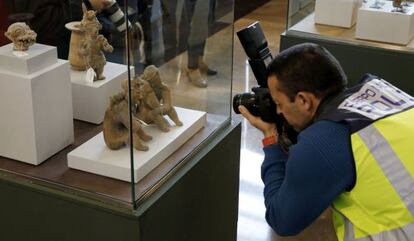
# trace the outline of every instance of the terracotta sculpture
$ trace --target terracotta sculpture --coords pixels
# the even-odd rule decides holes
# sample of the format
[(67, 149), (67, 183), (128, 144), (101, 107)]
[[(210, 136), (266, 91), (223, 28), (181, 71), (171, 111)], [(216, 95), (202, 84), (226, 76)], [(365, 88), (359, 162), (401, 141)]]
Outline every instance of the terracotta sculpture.
[(158, 69), (152, 65), (147, 67), (146, 67), (143, 73), (140, 78), (144, 83), (144, 89), (148, 88), (153, 90), (158, 101), (162, 106), (164, 115), (168, 115), (171, 120), (178, 126), (182, 126), (183, 124), (179, 119), (175, 109), (172, 105), (171, 91), (168, 86), (163, 83)]
[[(179, 119), (177, 114), (171, 102), (171, 92), (167, 85), (162, 83), (158, 69), (154, 66), (148, 66), (142, 75), (131, 80), (131, 95), (133, 122), (133, 131), (134, 147), (138, 150), (146, 151), (149, 148), (141, 142), (153, 139), (142, 130), (141, 122), (148, 124), (155, 124), (160, 131), (169, 132), (170, 124), (162, 115), (168, 115), (178, 127), (184, 125)], [(116, 150), (126, 145), (129, 141), (129, 110), (130, 106), (128, 100), (128, 80), (123, 80), (122, 85), (123, 91), (111, 97), (109, 106), (106, 111), (103, 126), (105, 143), (111, 149)]]
[[(137, 95), (133, 96), (133, 105), (134, 103), (133, 115), (139, 119), (147, 124), (156, 124), (157, 128), (164, 132), (168, 132), (170, 130), (168, 121), (163, 117), (164, 110), (162, 105), (159, 102), (153, 90), (148, 84), (144, 84), (139, 78), (134, 78), (136, 79), (132, 80), (134, 86), (139, 86), (141, 95)], [(126, 80), (122, 84), (124, 91), (127, 91), (128, 87)]]
[(29, 47), (33, 45), (36, 41), (37, 34), (32, 30), (30, 28), (26, 23), (20, 22), (16, 22), (18, 23), (11, 24), (8, 28), (7, 32), (5, 34), (6, 37), (11, 40), (14, 44), (14, 45), (13, 49), (19, 51), (27, 51)]
[(70, 22), (65, 25), (66, 28), (71, 31), (69, 54), (68, 59), (72, 69), (79, 71), (84, 71), (87, 69), (87, 65), (85, 59), (80, 53), (79, 49), (80, 47), (80, 43), (83, 41), (85, 34), (80, 28), (80, 21), (72, 21), (74, 22)]
[[(109, 148), (113, 150), (117, 150), (121, 148), (129, 143), (129, 112), (128, 91), (124, 89), (125, 90), (111, 97), (109, 106), (106, 111), (104, 119), (103, 128), (104, 139), (106, 144)], [(141, 141), (148, 141), (153, 138), (147, 134), (146, 134), (142, 128), (140, 121), (134, 116), (132, 120), (133, 138), (133, 145), (135, 149), (143, 151), (147, 151), (149, 148), (145, 145)], [(132, 99), (134, 100), (142, 98), (139, 84), (135, 82), (132, 88)]]
[(111, 52), (113, 51), (113, 47), (109, 44), (107, 40), (104, 36), (99, 34), (99, 30), (103, 27), (96, 18), (96, 12), (92, 10), (87, 11), (84, 7), (84, 15), (79, 27), (80, 27), (81, 31), (85, 32), (85, 38), (81, 41), (79, 51), (80, 55), (84, 57), (86, 61), (88, 67), (92, 68), (96, 74), (94, 80), (101, 80), (106, 78), (103, 74), (104, 67), (106, 63), (106, 59), (102, 51)]

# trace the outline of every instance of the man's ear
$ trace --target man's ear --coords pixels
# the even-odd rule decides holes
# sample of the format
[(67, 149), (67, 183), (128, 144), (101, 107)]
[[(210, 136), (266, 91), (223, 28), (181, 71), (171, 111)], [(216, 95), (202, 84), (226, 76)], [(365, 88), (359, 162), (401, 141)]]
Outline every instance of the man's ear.
[(319, 103), (319, 100), (313, 93), (305, 91), (299, 91), (296, 96), (296, 100), (304, 110), (309, 111), (315, 111)]

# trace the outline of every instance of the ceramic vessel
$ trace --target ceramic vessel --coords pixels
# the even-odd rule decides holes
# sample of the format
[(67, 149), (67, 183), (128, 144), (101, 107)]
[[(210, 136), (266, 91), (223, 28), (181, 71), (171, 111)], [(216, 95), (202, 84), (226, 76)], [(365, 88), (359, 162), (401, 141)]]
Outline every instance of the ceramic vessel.
[(86, 59), (82, 56), (79, 54), (80, 44), (84, 39), (85, 37), (85, 33), (79, 28), (80, 22), (81, 21), (73, 21), (75, 22), (70, 22), (65, 25), (65, 27), (71, 31), (71, 33), (70, 46), (68, 59), (71, 66), (73, 70), (83, 71), (87, 69)]

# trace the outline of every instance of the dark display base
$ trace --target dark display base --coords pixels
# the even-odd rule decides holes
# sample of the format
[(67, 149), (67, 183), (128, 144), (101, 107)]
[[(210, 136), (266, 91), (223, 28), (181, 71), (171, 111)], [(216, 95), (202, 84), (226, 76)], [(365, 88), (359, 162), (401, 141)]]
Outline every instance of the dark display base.
[(223, 117), (207, 114), (207, 125), (181, 147), (158, 166), (154, 170), (135, 185), (135, 198), (133, 199), (131, 195), (132, 188), (131, 183), (117, 180), (69, 168), (67, 162), (67, 154), (102, 131), (102, 126), (95, 125), (80, 121), (74, 121), (75, 137), (75, 143), (56, 154), (47, 160), (39, 166), (35, 166), (2, 157), (0, 157), (0, 174), (6, 176), (12, 176), (19, 179), (23, 182), (27, 182), (54, 188), (77, 193), (77, 195), (84, 196), (91, 198), (104, 200), (109, 203), (113, 202), (120, 206), (131, 207), (133, 200), (139, 200), (145, 197), (149, 191), (177, 166), (181, 164), (195, 149), (200, 147), (204, 141), (216, 131), (218, 126), (223, 122)]
[[(241, 129), (240, 123), (233, 123), (225, 127), (172, 175), (169, 179), (164, 182), (141, 203), (136, 210), (119, 208), (97, 200), (89, 199), (81, 197), (69, 190), (57, 190), (29, 182), (23, 183), (12, 178), (12, 173), (0, 175), (0, 211), (1, 215), (0, 230), (2, 240), (16, 241), (21, 240), (31, 240), (54, 241), (58, 240), (97, 241), (107, 240), (138, 241), (172, 240), (181, 241), (212, 241), (235, 241), (237, 232), (240, 143)], [(112, 188), (116, 189), (118, 184), (114, 184)]]

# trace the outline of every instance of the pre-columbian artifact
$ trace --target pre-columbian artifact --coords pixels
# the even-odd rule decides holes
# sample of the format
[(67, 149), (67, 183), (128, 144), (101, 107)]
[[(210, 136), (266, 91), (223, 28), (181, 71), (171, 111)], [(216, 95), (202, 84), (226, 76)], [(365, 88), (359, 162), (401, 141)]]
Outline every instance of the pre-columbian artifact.
[(102, 51), (111, 52), (113, 51), (113, 47), (109, 44), (107, 40), (104, 36), (99, 34), (99, 30), (103, 27), (96, 18), (96, 12), (92, 10), (87, 11), (84, 7), (84, 13), (83, 18), (80, 24), (80, 28), (85, 34), (84, 38), (80, 44), (79, 53), (85, 58), (87, 66), (93, 69), (96, 74), (94, 80), (100, 80), (105, 79), (105, 76), (103, 75), (104, 67), (106, 63), (106, 59)]
[(70, 22), (65, 25), (65, 27), (71, 31), (70, 46), (68, 59), (72, 69), (79, 71), (83, 71), (86, 70), (87, 66), (86, 61), (84, 57), (80, 55), (79, 51), (80, 43), (83, 41), (85, 34), (80, 28), (80, 21), (73, 21), (75, 22)]
[[(147, 124), (156, 124), (157, 128), (164, 132), (168, 132), (170, 130), (168, 121), (162, 116), (164, 112), (163, 107), (159, 102), (153, 90), (148, 84), (145, 84), (137, 77), (131, 81), (133, 88), (139, 88), (140, 92), (140, 95), (133, 95), (133, 108), (132, 112), (135, 117)], [(125, 92), (128, 88), (128, 82), (124, 81), (122, 85)]]
[(144, 93), (146, 89), (148, 91), (153, 91), (158, 101), (162, 106), (164, 115), (168, 115), (171, 120), (178, 126), (182, 126), (183, 124), (179, 119), (176, 111), (172, 104), (172, 100), (171, 91), (167, 85), (162, 82), (160, 74), (158, 68), (153, 65), (146, 67), (143, 73), (140, 77), (141, 81), (143, 81), (144, 86), (143, 87)]
[(12, 41), (14, 45), (13, 49), (19, 51), (27, 51), (29, 47), (33, 45), (36, 41), (37, 34), (32, 30), (30, 28), (26, 23), (22, 22), (16, 22), (18, 23), (14, 23), (9, 26), (7, 31), (5, 34), (6, 37)]
[[(129, 113), (128, 88), (121, 92), (111, 97), (109, 106), (105, 113), (103, 128), (104, 140), (108, 148), (114, 150), (118, 150), (129, 143)], [(133, 147), (138, 150), (145, 151), (149, 150), (148, 146), (144, 145), (141, 141), (148, 141), (152, 139), (142, 128), (140, 120), (136, 117), (132, 117)], [(132, 99), (134, 100), (142, 98), (138, 82), (134, 82), (132, 88)]]
[(153, 124), (162, 131), (167, 132), (170, 130), (170, 124), (162, 115), (168, 115), (173, 122), (178, 126), (184, 125), (179, 119), (177, 114), (172, 104), (171, 97), (171, 92), (167, 85), (162, 83), (158, 69), (154, 66), (150, 66), (145, 69), (143, 74), (139, 77), (135, 77), (131, 82), (131, 105), (128, 103), (129, 84), (128, 80), (122, 81), (122, 87), (123, 91), (111, 97), (110, 104), (105, 113), (103, 128), (105, 143), (110, 149), (117, 150), (129, 143), (129, 108), (131, 107), (133, 123), (133, 145), (138, 150), (146, 151), (149, 148), (141, 142), (146, 141), (153, 139), (142, 130), (142, 124)]

